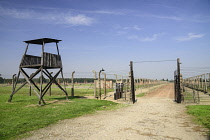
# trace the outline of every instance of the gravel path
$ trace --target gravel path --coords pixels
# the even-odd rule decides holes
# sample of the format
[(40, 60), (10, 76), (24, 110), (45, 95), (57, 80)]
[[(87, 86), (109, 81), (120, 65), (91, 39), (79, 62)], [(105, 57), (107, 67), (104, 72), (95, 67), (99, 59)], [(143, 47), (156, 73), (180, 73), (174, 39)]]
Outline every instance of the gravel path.
[(35, 140), (39, 139), (48, 140), (94, 140), (140, 140), (205, 140), (209, 139), (205, 135), (205, 129), (199, 126), (192, 123), (190, 116), (185, 113), (185, 105), (179, 104), (173, 102), (173, 84), (168, 84), (157, 89), (148, 94), (147, 96), (139, 98), (137, 103), (128, 107), (123, 108), (113, 111), (104, 111), (93, 115), (89, 115), (73, 119), (65, 120), (61, 121), (58, 123), (31, 133), (34, 135), (25, 139), (29, 140)]

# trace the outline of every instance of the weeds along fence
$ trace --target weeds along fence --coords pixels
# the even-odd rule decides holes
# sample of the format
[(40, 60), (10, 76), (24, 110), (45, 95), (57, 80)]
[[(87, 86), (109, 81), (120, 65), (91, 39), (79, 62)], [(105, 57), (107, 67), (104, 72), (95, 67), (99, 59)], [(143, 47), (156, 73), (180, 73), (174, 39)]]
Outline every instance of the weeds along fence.
[(183, 79), (182, 83), (183, 91), (184, 102), (191, 102), (195, 103), (206, 102), (210, 102), (210, 73), (205, 73), (207, 74), (203, 74), (187, 78)]

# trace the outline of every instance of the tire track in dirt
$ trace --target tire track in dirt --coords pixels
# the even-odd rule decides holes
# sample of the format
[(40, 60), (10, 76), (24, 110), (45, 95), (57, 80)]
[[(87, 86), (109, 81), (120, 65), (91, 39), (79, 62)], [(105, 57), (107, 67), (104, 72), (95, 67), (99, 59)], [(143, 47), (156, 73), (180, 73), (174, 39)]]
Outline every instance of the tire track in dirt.
[(182, 104), (178, 104), (173, 101), (173, 84), (169, 84), (161, 87), (149, 93), (145, 97), (137, 98), (138, 102), (131, 106), (112, 111), (106, 111), (97, 113), (99, 114), (89, 115), (83, 116), (78, 118), (60, 121), (60, 122), (54, 125), (32, 132), (33, 136), (25, 139), (30, 140), (35, 140), (39, 139), (46, 140), (81, 140), (120, 140), (124, 139), (133, 140), (142, 140), (140, 139), (150, 140), (207, 140), (207, 137), (205, 135), (206, 130), (199, 126), (192, 123), (191, 117), (185, 113), (185, 106)]

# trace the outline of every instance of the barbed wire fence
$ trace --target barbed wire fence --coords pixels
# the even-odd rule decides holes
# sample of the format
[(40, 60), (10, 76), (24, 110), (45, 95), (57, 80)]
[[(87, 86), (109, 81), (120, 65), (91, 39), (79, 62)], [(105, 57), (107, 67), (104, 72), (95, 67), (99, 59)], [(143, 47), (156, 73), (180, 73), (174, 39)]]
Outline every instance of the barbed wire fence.
[[(75, 71), (71, 72), (65, 72), (64, 75), (64, 81), (63, 79), (58, 77), (56, 80), (58, 83), (64, 86), (70, 96), (89, 96), (93, 96), (93, 98), (97, 98), (101, 97), (105, 98), (106, 97), (108, 92), (114, 92), (115, 90), (116, 81), (119, 82), (125, 82), (125, 76), (122, 74), (112, 73), (118, 71), (114, 71), (102, 72), (100, 74), (94, 70), (93, 71), (85, 72), (79, 72)], [(10, 86), (12, 90), (12, 86), (13, 78), (12, 80), (13, 75), (9, 75), (3, 74), (0, 76), (5, 77), (12, 77), (10, 78), (4, 78), (4, 82), (0, 85), (3, 86)], [(57, 87), (54, 83), (49, 90), (49, 95), (62, 95), (62, 92), (61, 92), (57, 90)], [(19, 91), (23, 94), (27, 94), (26, 91), (29, 91), (31, 96), (30, 86), (26, 86), (25, 89), (29, 89), (25, 91), (21, 90)], [(19, 83), (20, 86), (20, 84), (25, 82), (25, 78), (20, 76)], [(38, 86), (39, 84), (39, 76), (35, 77), (34, 76), (36, 82)], [(121, 70), (120, 72), (125, 74), (126, 72), (125, 70)], [(43, 78), (48, 81), (47, 77)], [(100, 79), (99, 81), (99, 77), (100, 75)], [(72, 91), (74, 94), (72, 95)]]
[[(139, 78), (134, 78), (133, 83), (134, 90), (132, 87), (131, 70), (106, 71), (99, 71), (91, 70), (93, 71), (80, 72), (76, 71), (68, 72), (64, 73), (64, 82), (62, 78), (57, 78), (57, 82), (62, 84), (68, 92), (69, 96), (93, 96), (93, 98), (104, 99), (111, 95), (107, 94), (112, 92), (112, 98), (119, 99), (114, 97), (114, 93), (116, 93), (117, 83), (122, 83), (122, 89), (120, 97), (125, 100), (134, 101), (133, 93), (136, 90), (150, 87), (155, 85), (160, 84), (160, 80), (155, 79)], [(198, 96), (198, 92), (202, 92), (209, 95), (210, 85), (210, 75), (208, 72), (210, 71), (210, 67), (181, 67), (181, 72), (183, 76), (182, 85), (182, 90), (185, 100), (189, 99), (188, 95), (192, 96), (192, 102), (199, 102)], [(1, 77), (12, 77), (10, 78), (4, 78), (4, 83), (0, 86), (12, 86), (12, 79), (13, 75), (1, 74)], [(49, 90), (49, 95), (61, 95), (61, 93), (56, 90), (56, 85), (52, 85), (52, 86)], [(152, 63), (157, 62), (178, 61), (176, 60), (162, 60), (160, 61), (138, 61), (132, 63)], [(25, 82), (23, 77), (20, 77), (20, 83)], [(37, 83), (39, 83), (39, 77), (34, 77), (37, 78)], [(199, 76), (191, 76), (196, 74)], [(25, 88), (31, 88), (29, 86)]]
[(182, 70), (183, 78), (182, 84), (183, 88), (183, 97), (184, 95), (183, 101), (186, 103), (210, 103), (210, 75), (209, 70), (210, 72), (210, 67), (182, 67), (181, 72)]

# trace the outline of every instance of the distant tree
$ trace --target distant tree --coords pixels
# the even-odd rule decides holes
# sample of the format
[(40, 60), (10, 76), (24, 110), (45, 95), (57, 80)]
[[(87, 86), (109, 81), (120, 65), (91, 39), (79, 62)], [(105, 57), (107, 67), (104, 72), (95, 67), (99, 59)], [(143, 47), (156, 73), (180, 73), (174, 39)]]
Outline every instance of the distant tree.
[(175, 81), (171, 79), (170, 81), (169, 79), (169, 82), (173, 82)]
[(4, 83), (8, 83), (11, 84), (12, 83), (12, 79), (4, 79)]
[(18, 81), (18, 83), (22, 83), (26, 82), (26, 79), (24, 78), (19, 78)]
[(1, 84), (4, 83), (4, 79), (1, 77), (1, 73), (0, 76), (0, 82)]
[[(46, 83), (47, 81), (47, 80), (43, 75), (42, 78), (43, 83)], [(41, 75), (38, 80), (39, 84), (41, 80)]]
[(4, 80), (1, 76), (0, 78), (0, 82), (1, 84), (4, 83)]

